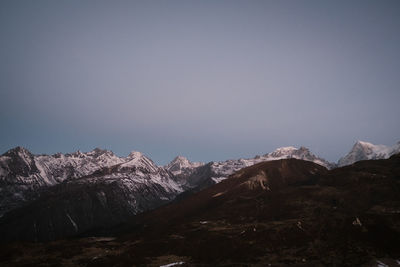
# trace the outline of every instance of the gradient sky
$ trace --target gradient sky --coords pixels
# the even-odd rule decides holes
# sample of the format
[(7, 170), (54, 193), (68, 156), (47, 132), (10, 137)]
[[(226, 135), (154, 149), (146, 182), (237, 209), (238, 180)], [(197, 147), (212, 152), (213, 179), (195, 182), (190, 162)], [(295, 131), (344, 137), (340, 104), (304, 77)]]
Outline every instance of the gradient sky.
[(23, 146), (35, 153), (71, 152), (76, 150), (89, 151), (96, 147), (111, 149), (118, 155), (125, 156), (132, 150), (141, 151), (160, 164), (164, 164), (179, 154), (198, 161), (222, 160), (263, 154), (282, 146), (305, 146), (326, 159), (335, 161), (349, 151), (356, 139), (390, 146), (400, 140), (400, 1), (247, 1), (39, 1), (1, 0), (0, 5), (0, 153), (18, 145)]

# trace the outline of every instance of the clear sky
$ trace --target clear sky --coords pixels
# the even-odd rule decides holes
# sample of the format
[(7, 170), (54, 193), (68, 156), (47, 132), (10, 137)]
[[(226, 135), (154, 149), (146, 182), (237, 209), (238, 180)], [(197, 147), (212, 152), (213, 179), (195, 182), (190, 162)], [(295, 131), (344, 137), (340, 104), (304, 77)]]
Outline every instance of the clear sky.
[(363, 140), (378, 144), (394, 145), (400, 138), (400, 1), (301, 1), (232, 1), (69, 1), (13, 1), (1, 0), (0, 5), (0, 153), (18, 145), (23, 146), (35, 153), (71, 152), (76, 150), (87, 151), (97, 147), (110, 149), (122, 157), (132, 150), (141, 151), (161, 165), (182, 154), (192, 160), (206, 161), (253, 156), (266, 153), (282, 146), (305, 146), (326, 159), (335, 161), (349, 151), (355, 140)]

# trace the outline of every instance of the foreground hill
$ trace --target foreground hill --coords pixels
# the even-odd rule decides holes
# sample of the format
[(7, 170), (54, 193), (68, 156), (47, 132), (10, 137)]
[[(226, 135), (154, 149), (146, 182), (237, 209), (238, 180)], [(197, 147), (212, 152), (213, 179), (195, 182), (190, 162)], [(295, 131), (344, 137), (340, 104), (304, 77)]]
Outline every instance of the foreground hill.
[(167, 205), (156, 210), (133, 217), (130, 222), (108, 231), (117, 238), (86, 238), (45, 243), (6, 244), (0, 248), (3, 252), (1, 265), (19, 265), (23, 264), (44, 265), (128, 266), (137, 265), (158, 266), (175, 262), (183, 262), (190, 266), (204, 265), (215, 266), (264, 266), (301, 265), (305, 266), (316, 265), (354, 266), (361, 265), (375, 266), (380, 262), (394, 265), (400, 257), (400, 155), (395, 155), (386, 160), (364, 161), (330, 171), (319, 165), (301, 160), (289, 159), (260, 163), (237, 172), (227, 179), (180, 202)]

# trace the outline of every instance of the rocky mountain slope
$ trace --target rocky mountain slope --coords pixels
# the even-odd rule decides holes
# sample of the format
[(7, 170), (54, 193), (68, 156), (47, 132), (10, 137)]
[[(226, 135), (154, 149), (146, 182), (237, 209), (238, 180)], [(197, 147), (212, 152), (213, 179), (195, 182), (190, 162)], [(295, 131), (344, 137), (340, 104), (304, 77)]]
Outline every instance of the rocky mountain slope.
[(358, 161), (365, 160), (382, 159), (386, 159), (395, 154), (400, 153), (400, 142), (393, 146), (377, 145), (362, 141), (357, 141), (352, 148), (349, 153), (338, 161), (338, 166), (344, 166), (352, 164)]
[(167, 171), (157, 166), (149, 159), (139, 152), (134, 152), (129, 155), (124, 163), (100, 169), (89, 175), (73, 179), (68, 179), (46, 191), (42, 192), (41, 196), (18, 209), (6, 213), (1, 220), (4, 225), (4, 239), (33, 240), (51, 240), (81, 234), (89, 230), (98, 229), (121, 223), (131, 216), (141, 212), (153, 209), (174, 199), (176, 195), (182, 192), (181, 187), (172, 179)]
[[(103, 180), (118, 179), (121, 174), (121, 169), (131, 179), (145, 181), (149, 184), (160, 184), (160, 181), (165, 181), (166, 191), (173, 191), (177, 193), (183, 191), (171, 178), (171, 174), (156, 165), (149, 159), (139, 152), (133, 152), (126, 157), (119, 157), (115, 155), (110, 151), (98, 149), (85, 153), (78, 151), (71, 154), (39, 155), (34, 155), (27, 150), (21, 147), (12, 149), (0, 156), (0, 216), (6, 212), (16, 208), (38, 197), (44, 192), (56, 185), (67, 181), (72, 182), (80, 178), (79, 183), (85, 183), (89, 184), (95, 181)], [(98, 174), (108, 170), (112, 170), (116, 173), (106, 173), (102, 176)], [(89, 179), (93, 176), (97, 177), (97, 179)]]
[[(180, 262), (186, 266), (345, 266), (395, 266), (400, 258), (400, 200), (400, 155), (393, 155), (390, 159), (362, 161), (350, 166), (328, 170), (314, 163), (295, 159), (285, 159), (261, 163), (242, 169), (221, 182), (183, 200), (133, 217), (130, 222), (109, 230), (110, 237), (85, 238), (38, 244), (6, 244), (0, 247), (2, 254), (0, 261), (2, 265), (18, 266), (27, 263), (34, 265), (55, 265), (59, 264), (97, 266), (158, 266)], [(18, 220), (11, 220), (0, 228), (4, 229)]]

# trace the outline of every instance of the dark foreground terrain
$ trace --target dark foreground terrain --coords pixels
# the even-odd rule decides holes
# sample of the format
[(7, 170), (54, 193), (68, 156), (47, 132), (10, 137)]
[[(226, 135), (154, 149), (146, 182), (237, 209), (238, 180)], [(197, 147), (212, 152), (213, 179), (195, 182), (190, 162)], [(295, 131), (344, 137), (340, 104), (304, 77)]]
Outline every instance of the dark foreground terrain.
[[(359, 162), (353, 165), (329, 171), (314, 163), (292, 159), (265, 162), (241, 170), (222, 182), (180, 201), (134, 217), (127, 223), (101, 233), (94, 231), (86, 234), (98, 237), (87, 237), (43, 243), (23, 242), (4, 242), (0, 247), (1, 255), (0, 266), (157, 266), (178, 262), (184, 262), (183, 266), (282, 266), (286, 265), (309, 266), (377, 266), (381, 264), (396, 266), (400, 259), (400, 155), (394, 155), (390, 159)], [(99, 237), (99, 233), (108, 237)]]

